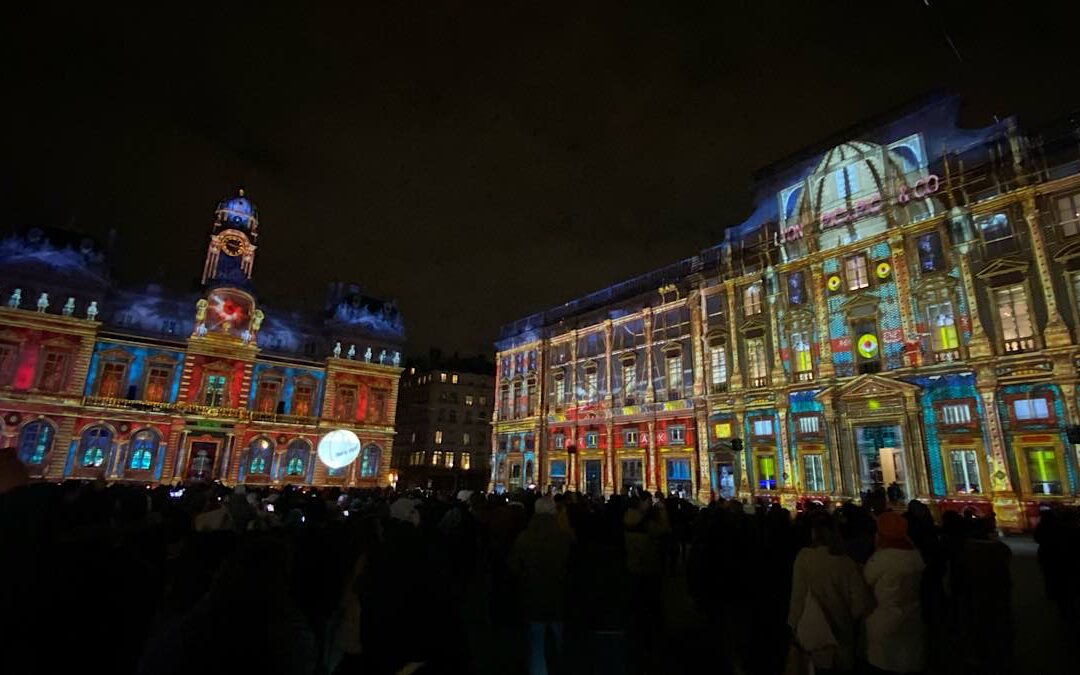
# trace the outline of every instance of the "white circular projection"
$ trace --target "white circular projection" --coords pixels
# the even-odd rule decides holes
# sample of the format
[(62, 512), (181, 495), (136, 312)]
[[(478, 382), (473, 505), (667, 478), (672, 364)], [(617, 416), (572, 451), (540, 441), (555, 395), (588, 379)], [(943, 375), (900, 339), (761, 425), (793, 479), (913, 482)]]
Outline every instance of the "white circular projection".
[(317, 452), (319, 458), (324, 464), (333, 469), (345, 467), (354, 461), (359, 455), (361, 448), (359, 438), (352, 432), (345, 429), (337, 429), (326, 434), (318, 443)]

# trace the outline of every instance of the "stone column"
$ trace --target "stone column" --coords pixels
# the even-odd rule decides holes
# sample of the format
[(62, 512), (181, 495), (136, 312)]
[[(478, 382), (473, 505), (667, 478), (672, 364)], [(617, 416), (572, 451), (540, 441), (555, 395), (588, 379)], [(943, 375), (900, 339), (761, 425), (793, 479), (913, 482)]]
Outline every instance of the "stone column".
[[(901, 321), (902, 337), (905, 344), (918, 334), (917, 327), (912, 308), (913, 306), (910, 275), (906, 261), (906, 254), (903, 235), (896, 231), (888, 239), (890, 250), (890, 263), (897, 290), (897, 299)], [(922, 366), (924, 356), (921, 349), (915, 353), (915, 362), (903, 365)]]
[(655, 399), (654, 383), (652, 373), (652, 362), (653, 358), (652, 339), (652, 319), (651, 308), (647, 308), (643, 310), (643, 318), (645, 345), (645, 370), (644, 377), (646, 378), (645, 403), (653, 403)]
[(830, 399), (822, 400), (823, 408), (825, 442), (828, 454), (831, 473), (830, 481), (831, 495), (838, 497), (854, 497), (854, 491), (850, 484), (850, 480), (844, 471), (844, 462), (842, 461), (843, 445), (841, 440), (843, 431), (837, 420), (837, 414), (834, 402)]
[(807, 285), (811, 289), (818, 339), (818, 379), (827, 380), (834, 377), (834, 367), (831, 352), (831, 337), (829, 329), (829, 314), (826, 297), (825, 283), (821, 263), (812, 263), (811, 268), (811, 283)]
[(969, 262), (969, 243), (958, 246), (961, 277), (964, 291), (967, 301), (969, 316), (971, 324), (971, 337), (967, 346), (968, 358), (973, 359), (986, 358), (992, 356), (992, 348), (983, 326), (978, 308), (979, 300)]
[(613, 339), (613, 327), (611, 319), (604, 321), (604, 329), (606, 381), (608, 408), (609, 412), (614, 406), (614, 396), (612, 355)]
[(708, 448), (708, 412), (706, 408), (699, 407), (695, 409), (696, 436), (695, 453), (697, 464), (697, 480), (696, 493), (697, 499), (703, 503), (708, 503), (711, 497), (712, 487), (710, 473), (710, 466)]
[(1043, 332), (1043, 338), (1046, 347), (1064, 346), (1072, 343), (1072, 337), (1060, 314), (1051, 277), (1051, 266), (1046, 248), (1042, 229), (1039, 223), (1038, 212), (1033, 193), (1022, 199), (1023, 211), (1031, 241), (1032, 252), (1035, 258), (1037, 274), (1043, 291), (1047, 315), (1047, 322)]
[(646, 452), (643, 481), (645, 490), (654, 490), (654, 478), (656, 458), (657, 451), (656, 447), (655, 428), (655, 422), (651, 419), (648, 423), (648, 444), (646, 448)]
[(738, 456), (733, 458), (739, 464), (739, 482), (737, 495), (741, 499), (750, 499), (751, 493), (749, 479), (749, 464), (748, 457), (751, 451), (749, 440), (745, 432), (744, 419), (745, 409), (741, 404), (737, 404), (733, 409), (733, 413), (736, 437), (742, 439), (743, 443), (743, 449)]
[(706, 390), (705, 381), (706, 366), (704, 345), (703, 310), (704, 297), (700, 290), (694, 289), (690, 294), (687, 301), (691, 310), (691, 331), (693, 382), (693, 395), (699, 397), (704, 395)]
[(730, 350), (729, 385), (731, 391), (737, 391), (743, 388), (744, 382), (742, 371), (740, 365), (738, 333), (736, 327), (736, 309), (734, 297), (736, 290), (734, 281), (725, 281), (725, 288), (728, 310), (729, 340)]
[(615, 480), (614, 475), (615, 472), (614, 465), (616, 454), (614, 443), (613, 423), (609, 420), (606, 425), (606, 446), (604, 454), (603, 481), (603, 492), (608, 495), (613, 494)]
[(977, 390), (983, 404), (984, 424), (984, 438), (988, 445), (988, 466), (993, 507), (999, 528), (1010, 530), (1019, 530), (1024, 528), (1025, 520), (1011, 474), (1012, 469), (1008, 462), (1004, 447), (1004, 433), (997, 407), (996, 394), (996, 381), (991, 370), (985, 367), (978, 374)]

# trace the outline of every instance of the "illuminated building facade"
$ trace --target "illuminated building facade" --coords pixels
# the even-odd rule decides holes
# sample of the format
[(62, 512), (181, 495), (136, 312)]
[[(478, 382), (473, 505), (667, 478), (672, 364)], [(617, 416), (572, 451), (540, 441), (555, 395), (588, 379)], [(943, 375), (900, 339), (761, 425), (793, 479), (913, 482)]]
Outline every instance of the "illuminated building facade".
[[(6, 301), (0, 311), (0, 433), (6, 446), (14, 446), (33, 477), (44, 479), (99, 479), (148, 483), (221, 480), (225, 484), (383, 486), (392, 482), (390, 466), (403, 329), (394, 303), (364, 297), (355, 286), (333, 284), (325, 308), (314, 312), (280, 312), (257, 303), (251, 281), (260, 226), (255, 205), (242, 192), (217, 205), (198, 293), (172, 295), (155, 284), (143, 289), (121, 288), (108, 279), (109, 254), (90, 239), (73, 239), (70, 233), (33, 230), (0, 241), (0, 267)], [(333, 470), (317, 458), (317, 442), (333, 429), (351, 429), (362, 443), (357, 459), (346, 467)]]
[(957, 99), (935, 98), (761, 171), (755, 177), (753, 213), (744, 222), (725, 229), (722, 243), (674, 264), (505, 326), (497, 346), (496, 414), (491, 484), (507, 489), (532, 484), (608, 494), (633, 486), (667, 492), (681, 486), (702, 501), (714, 496), (769, 499), (793, 507), (803, 500), (855, 499), (880, 486), (897, 498), (926, 500), (939, 509), (993, 511), (1004, 528), (1027, 528), (1043, 503), (1078, 501), (1078, 458), (1066, 429), (1078, 423), (1078, 339), (1080, 332), (1080, 149), (1077, 126), (1068, 122), (1026, 133), (1011, 118), (982, 129), (957, 128)]
[(486, 490), (490, 474), (489, 470), (493, 377), (493, 368), (489, 359), (459, 359), (435, 360), (429, 366), (409, 367), (402, 376), (399, 392), (397, 435), (393, 465), (399, 477), (399, 487), (408, 488), (416, 487), (455, 492), (463, 489)]

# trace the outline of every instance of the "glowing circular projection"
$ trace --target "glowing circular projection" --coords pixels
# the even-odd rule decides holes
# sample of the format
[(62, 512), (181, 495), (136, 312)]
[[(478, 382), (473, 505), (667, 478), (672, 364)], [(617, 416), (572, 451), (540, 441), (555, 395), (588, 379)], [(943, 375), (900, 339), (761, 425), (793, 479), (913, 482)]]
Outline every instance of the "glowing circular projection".
[(873, 358), (876, 354), (878, 350), (878, 340), (875, 335), (867, 333), (859, 337), (857, 345), (857, 348), (860, 355), (865, 358)]
[(879, 279), (883, 279), (887, 278), (891, 272), (891, 265), (886, 262), (882, 262), (876, 266), (876, 273)]
[(827, 282), (828, 289), (831, 291), (836, 291), (840, 289), (842, 283), (841, 279), (838, 275), (830, 276)]
[(361, 448), (359, 439), (353, 432), (343, 429), (338, 429), (328, 433), (320, 439), (317, 449), (317, 455), (324, 464), (333, 469), (343, 468), (353, 462), (359, 455)]

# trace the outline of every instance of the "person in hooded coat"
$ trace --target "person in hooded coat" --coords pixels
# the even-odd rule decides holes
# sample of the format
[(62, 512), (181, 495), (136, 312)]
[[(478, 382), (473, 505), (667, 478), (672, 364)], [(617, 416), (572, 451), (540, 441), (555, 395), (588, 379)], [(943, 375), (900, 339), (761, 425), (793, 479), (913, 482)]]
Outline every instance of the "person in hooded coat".
[(887, 673), (909, 673), (923, 671), (926, 662), (925, 627), (922, 619), (920, 598), (922, 575), (925, 565), (921, 555), (907, 536), (908, 526), (904, 517), (894, 512), (884, 512), (877, 519), (877, 548), (864, 567), (864, 576), (875, 597), (876, 605), (866, 620), (867, 661), (874, 667)]

